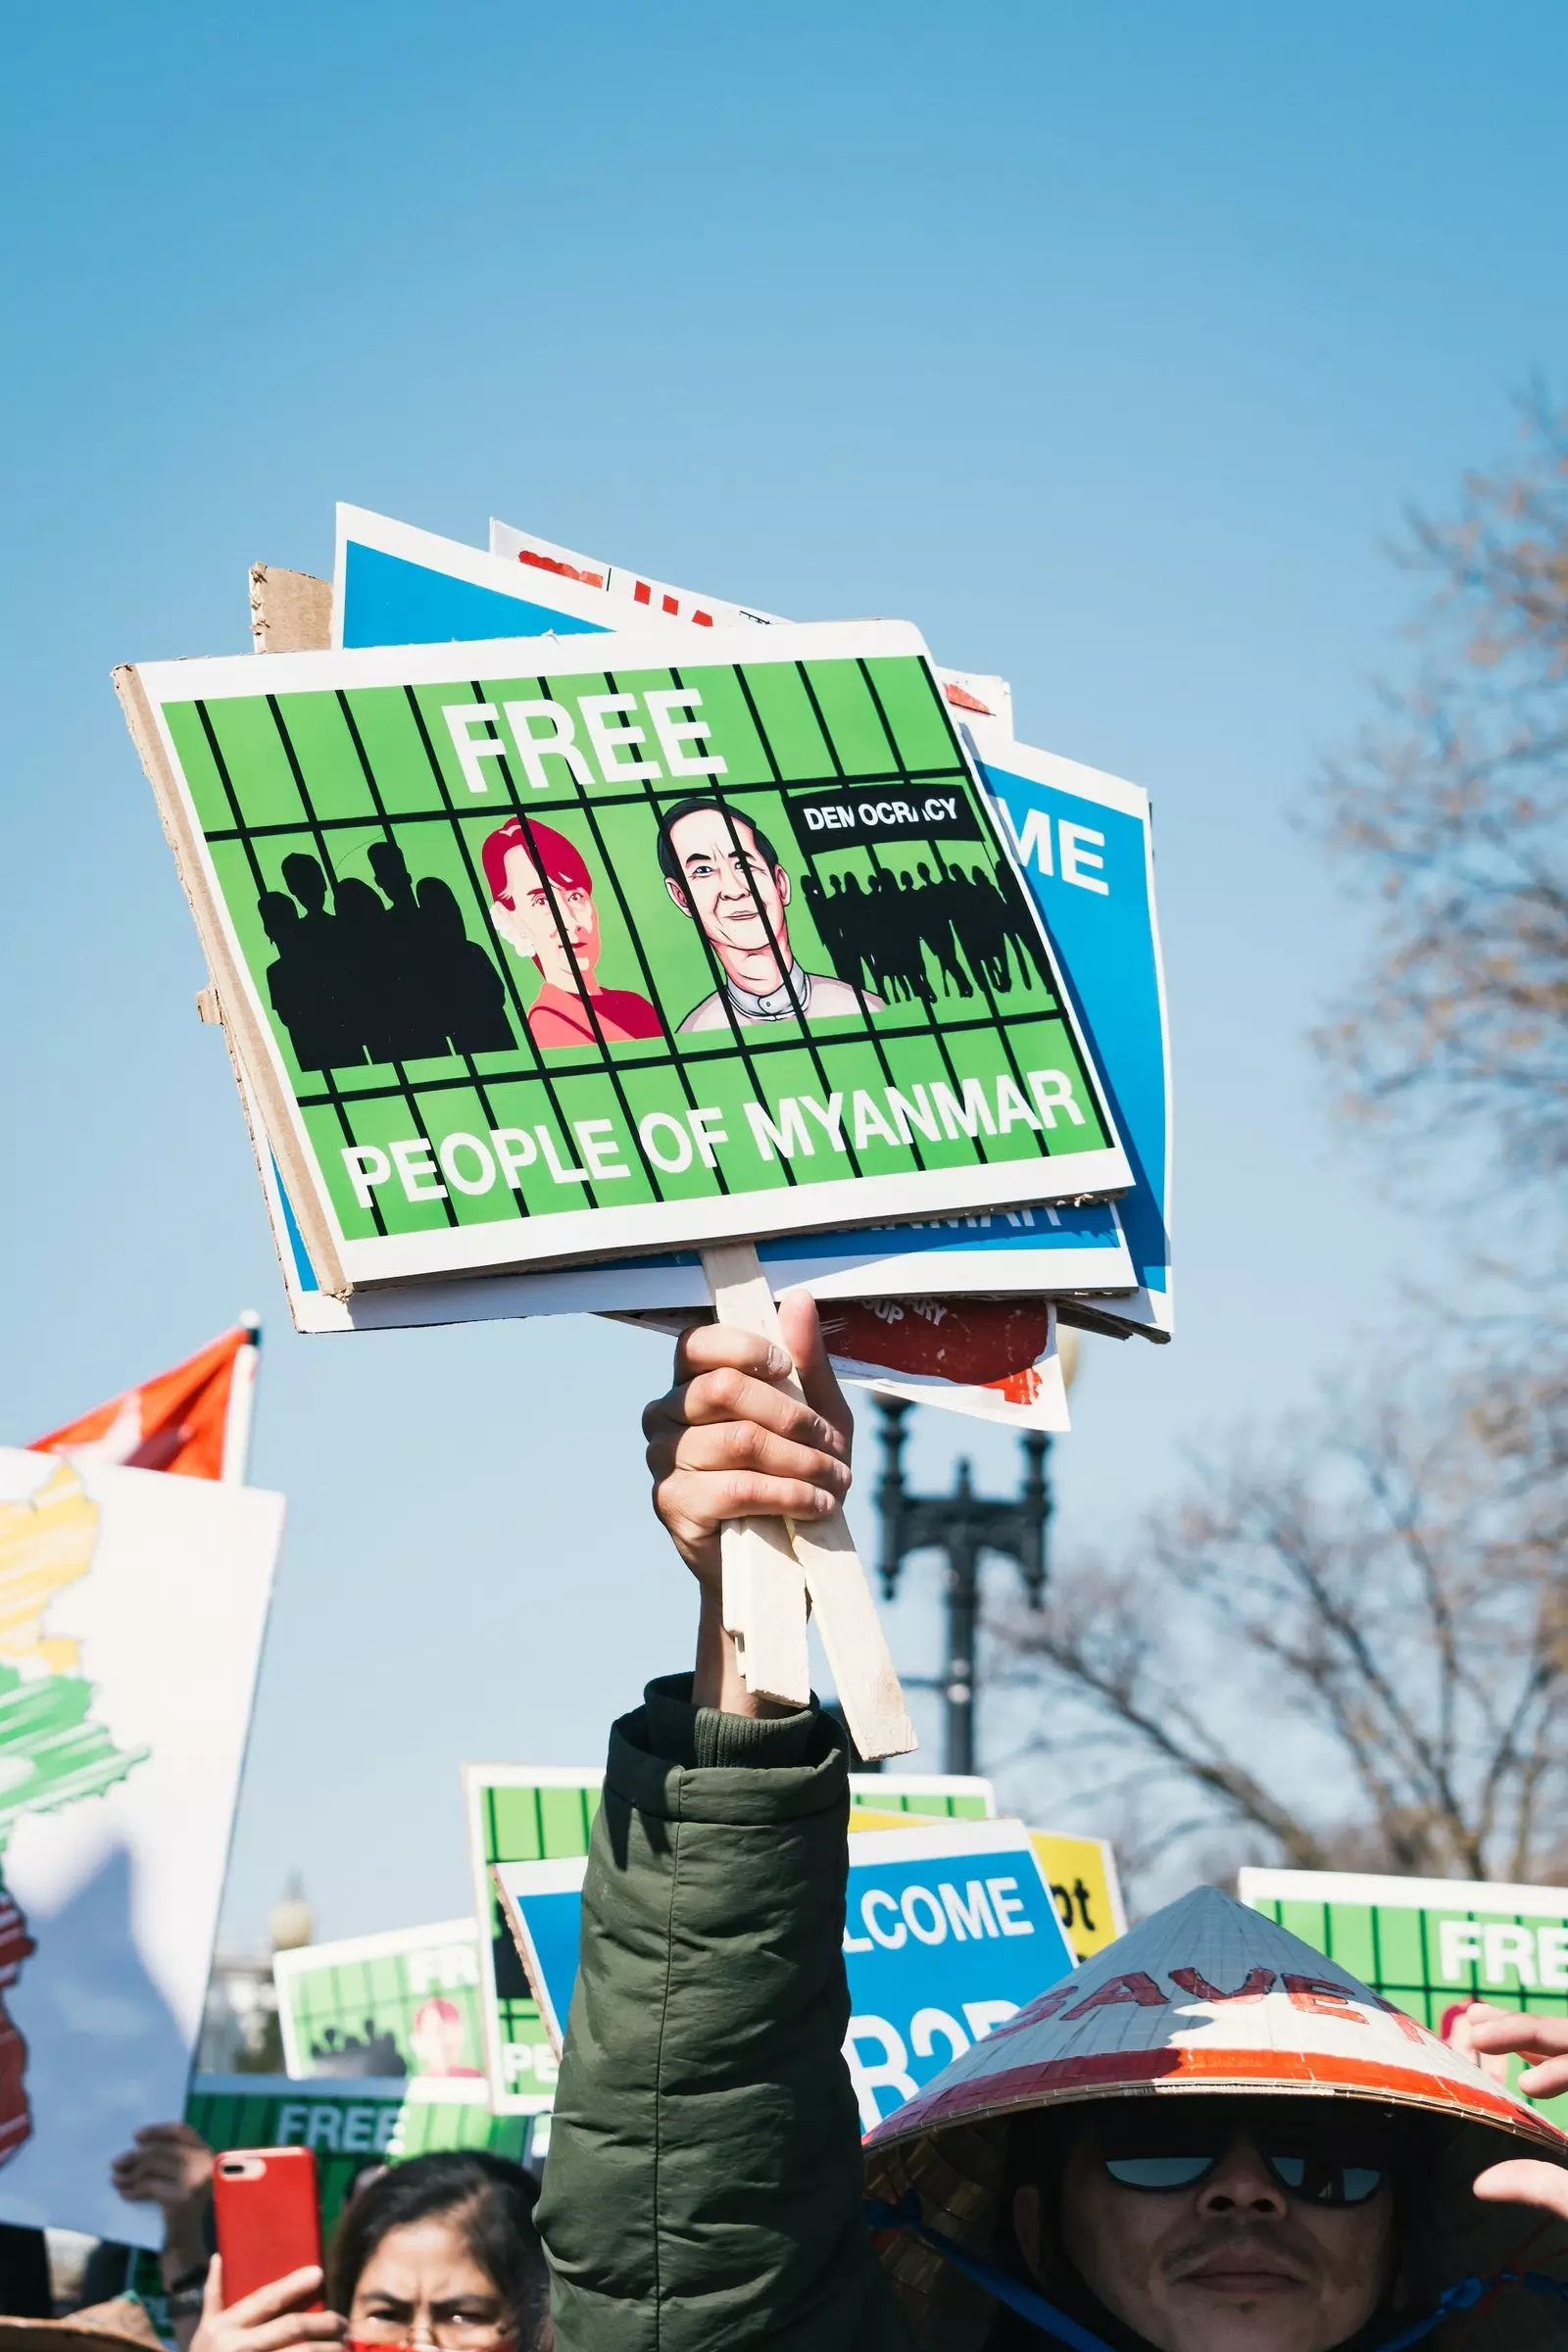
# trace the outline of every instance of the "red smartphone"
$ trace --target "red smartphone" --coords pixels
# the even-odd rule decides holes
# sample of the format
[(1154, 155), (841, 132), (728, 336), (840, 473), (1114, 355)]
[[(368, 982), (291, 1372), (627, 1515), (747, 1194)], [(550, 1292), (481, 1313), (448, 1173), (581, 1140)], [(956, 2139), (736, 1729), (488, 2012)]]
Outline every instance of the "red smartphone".
[[(224, 2305), (229, 2308), (258, 2289), (307, 2265), (321, 2266), (322, 2248), (315, 2157), (308, 2147), (230, 2151), (218, 2156), (213, 2179), (214, 2211)], [(319, 2296), (309, 2308), (325, 2308)]]

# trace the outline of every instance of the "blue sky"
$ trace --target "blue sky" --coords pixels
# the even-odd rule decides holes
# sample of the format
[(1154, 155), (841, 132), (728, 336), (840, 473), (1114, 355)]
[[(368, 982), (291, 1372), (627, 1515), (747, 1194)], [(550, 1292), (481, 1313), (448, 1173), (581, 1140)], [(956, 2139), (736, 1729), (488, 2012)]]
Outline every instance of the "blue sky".
[[(11, 1145), (0, 1160), (6, 1261), (0, 1430), (19, 1443), (192, 1348), (250, 1303), (269, 1323), (254, 1475), (289, 1492), (291, 1521), (235, 1852), (228, 1927), (247, 1937), (295, 1865), (332, 1934), (448, 1915), (466, 1902), (457, 1768), (463, 1757), (593, 1761), (608, 1718), (688, 1649), (691, 1599), (646, 1514), (636, 1410), (665, 1372), (655, 1343), (588, 1320), (335, 1341), (290, 1335), (220, 1041), (195, 1023), (198, 945), (107, 679), (116, 661), (245, 648), (244, 567), (256, 558), (325, 571), (337, 497), (477, 542), (489, 515), (800, 617), (881, 612), (916, 619), (943, 661), (1012, 676), (1020, 733), (1151, 787), (1177, 1062), (1180, 1336), (1173, 1348), (1092, 1348), (1059, 1466), (1058, 1544), (1115, 1540), (1237, 1421), (1286, 1414), (1397, 1322), (1400, 1282), (1443, 1272), (1442, 1238), (1375, 1195), (1375, 1169), (1337, 1126), (1303, 1037), (1352, 966), (1362, 927), (1294, 824), (1317, 757), (1366, 713), (1373, 676), (1398, 664), (1410, 590), (1381, 553), (1408, 500), (1438, 503), (1510, 442), (1509, 393), (1534, 369), (1560, 370), (1564, 281), (1558, 161), (1568, 19), (1555, 5), (1066, 5), (719, 7), (274, 6), (257, 16), (164, 4), (30, 13), (9, 35), (6, 428), (10, 517), (1, 589), (11, 685), (0, 1047)], [(932, 1663), (931, 1570), (891, 1615), (902, 1663)], [(961, 1437), (925, 1414), (915, 1467), (945, 1479)], [(981, 1432), (964, 1442), (988, 1479), (1011, 1478), (1010, 1445)]]

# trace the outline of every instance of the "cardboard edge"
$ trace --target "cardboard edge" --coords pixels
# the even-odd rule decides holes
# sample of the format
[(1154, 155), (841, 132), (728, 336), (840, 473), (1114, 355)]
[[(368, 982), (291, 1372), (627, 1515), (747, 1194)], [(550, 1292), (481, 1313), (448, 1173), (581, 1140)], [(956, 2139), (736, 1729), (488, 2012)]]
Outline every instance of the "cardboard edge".
[(264, 1038), (256, 1033), (243, 982), (229, 953), (209, 890), (200, 855), (177, 781), (163, 743), (149, 696), (136, 664), (122, 664), (113, 671), (113, 682), (132, 740), (153, 792), (163, 828), (196, 925), (232, 1061), (248, 1073), (266, 1129), (287, 1183), (309, 1254), (322, 1288), (341, 1299), (351, 1294), (336, 1240), (319, 1209), (316, 1191), (272, 1075)]
[(256, 563), (249, 570), (251, 629), (257, 655), (320, 650), (330, 645), (332, 621), (332, 584), (306, 572)]

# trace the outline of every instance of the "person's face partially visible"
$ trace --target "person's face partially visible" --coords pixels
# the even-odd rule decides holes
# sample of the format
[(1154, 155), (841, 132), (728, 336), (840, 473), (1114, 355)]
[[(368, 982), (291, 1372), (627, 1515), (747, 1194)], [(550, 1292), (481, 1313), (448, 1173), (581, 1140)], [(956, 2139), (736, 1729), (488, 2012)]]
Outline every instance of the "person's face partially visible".
[(750, 823), (716, 809), (699, 809), (677, 820), (669, 836), (683, 880), (667, 885), (676, 904), (695, 916), (731, 980), (756, 995), (779, 988), (792, 962), (785, 913), (791, 892), (784, 869), (769, 867), (759, 849)]
[(514, 905), (510, 909), (498, 902), (491, 910), (497, 929), (520, 954), (535, 958), (545, 981), (564, 990), (592, 989), (601, 947), (597, 913), (590, 890), (546, 884), (522, 846), (510, 847), (506, 859), (507, 887)]
[[(1100, 2302), (1161, 2352), (1330, 2352), (1366, 2326), (1388, 2289), (1394, 2269), (1393, 2197), (1387, 2180), (1368, 2202), (1333, 2208), (1289, 2197), (1245, 2131), (1239, 2131), (1206, 2178), (1192, 2187), (1162, 2192), (1124, 2186), (1111, 2178), (1093, 2139), (1082, 2135), (1070, 2151), (1063, 2177), (1060, 2218), (1061, 2247)], [(1020, 2190), (1014, 2217), (1026, 2254), (1040, 2235), (1038, 2191)]]
[(424, 2005), (416, 2015), (409, 2039), (423, 2074), (448, 2077), (462, 2064), (464, 2039), (461, 2019), (449, 2016), (441, 2004), (432, 2002)]
[(439, 2214), (390, 2230), (368, 2260), (356, 2286), (348, 2316), (351, 2335), (358, 2341), (394, 2346), (434, 2344), (490, 2352), (506, 2340), (505, 2310), (495, 2282), (470, 2252), (453, 2215)]

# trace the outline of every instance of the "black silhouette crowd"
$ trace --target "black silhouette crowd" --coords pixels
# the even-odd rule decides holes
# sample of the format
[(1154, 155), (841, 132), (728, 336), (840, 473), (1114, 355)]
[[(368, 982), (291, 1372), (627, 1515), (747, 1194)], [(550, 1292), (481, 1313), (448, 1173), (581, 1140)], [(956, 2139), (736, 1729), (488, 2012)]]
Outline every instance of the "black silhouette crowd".
[(507, 1050), (516, 1044), (501, 976), (486, 950), (467, 938), (459, 905), (450, 887), (437, 876), (412, 881), (403, 854), (389, 839), (371, 844), (368, 858), (377, 889), (352, 875), (331, 884), (315, 856), (294, 852), (281, 861), (286, 891), (266, 891), (259, 900), (260, 918), (277, 956), (266, 974), (272, 1008), (288, 1032), (296, 1062), (304, 1070)]
[(1007, 995), (1015, 984), (1026, 989), (1036, 977), (1049, 987), (1051, 974), (1037, 931), (1022, 904), (980, 867), (970, 872), (951, 866), (940, 878), (922, 861), (912, 877), (880, 868), (865, 886), (855, 876), (834, 875), (826, 888), (813, 876), (804, 881), (803, 896), (839, 977), (887, 1001), (935, 1001), (934, 966), (943, 997), (973, 998), (981, 981), (997, 996)]
[(330, 2026), (324, 2030), (320, 2042), (311, 2042), (312, 2072), (318, 2075), (341, 2078), (403, 2077), (409, 2071), (390, 2032), (377, 2030), (373, 2020), (365, 2020), (364, 2038)]

